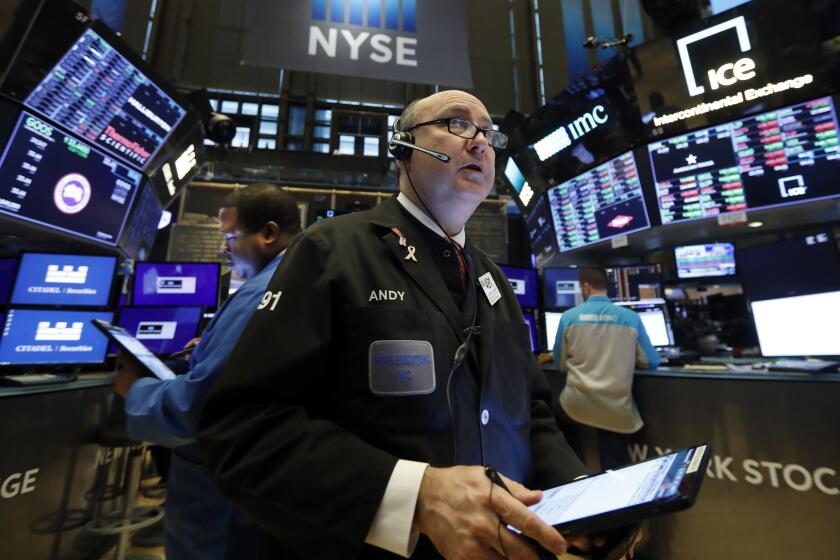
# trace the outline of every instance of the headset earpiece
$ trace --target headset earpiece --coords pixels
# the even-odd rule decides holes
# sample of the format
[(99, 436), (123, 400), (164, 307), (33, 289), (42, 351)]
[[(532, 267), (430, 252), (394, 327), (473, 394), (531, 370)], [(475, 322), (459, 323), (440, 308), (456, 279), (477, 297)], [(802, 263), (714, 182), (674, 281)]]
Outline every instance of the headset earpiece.
[[(412, 153), (411, 149), (407, 147), (395, 144), (389, 140), (388, 149), (391, 154), (396, 160), (405, 161), (409, 159)], [(391, 140), (395, 140), (405, 142), (414, 145), (415, 141), (413, 134), (407, 131), (402, 131), (399, 129), (400, 121), (398, 118), (392, 126), (392, 135)]]

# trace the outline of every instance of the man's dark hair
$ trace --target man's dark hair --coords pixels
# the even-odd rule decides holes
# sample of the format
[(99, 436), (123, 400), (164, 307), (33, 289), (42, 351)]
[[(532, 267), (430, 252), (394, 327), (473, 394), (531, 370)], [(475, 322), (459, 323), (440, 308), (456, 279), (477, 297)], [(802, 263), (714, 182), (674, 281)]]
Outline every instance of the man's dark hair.
[(585, 267), (580, 270), (579, 275), (579, 284), (588, 283), (596, 290), (606, 290), (608, 282), (607, 276), (604, 270), (600, 268), (590, 267)]
[(295, 199), (278, 185), (267, 183), (255, 183), (234, 191), (226, 197), (222, 203), (222, 207), (237, 208), (237, 221), (240, 228), (247, 233), (255, 233), (262, 229), (267, 222), (274, 221), (282, 231), (295, 235), (301, 231), (300, 214)]

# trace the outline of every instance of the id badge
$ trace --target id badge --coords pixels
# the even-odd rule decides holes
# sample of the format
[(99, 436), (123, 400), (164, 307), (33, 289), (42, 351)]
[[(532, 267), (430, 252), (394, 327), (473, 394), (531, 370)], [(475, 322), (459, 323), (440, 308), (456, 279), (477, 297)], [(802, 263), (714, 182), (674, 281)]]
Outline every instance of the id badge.
[(369, 348), (369, 387), (372, 394), (383, 396), (396, 396), (423, 395), (433, 393), (436, 387), (433, 348), (430, 342), (414, 340), (381, 340), (372, 342)]

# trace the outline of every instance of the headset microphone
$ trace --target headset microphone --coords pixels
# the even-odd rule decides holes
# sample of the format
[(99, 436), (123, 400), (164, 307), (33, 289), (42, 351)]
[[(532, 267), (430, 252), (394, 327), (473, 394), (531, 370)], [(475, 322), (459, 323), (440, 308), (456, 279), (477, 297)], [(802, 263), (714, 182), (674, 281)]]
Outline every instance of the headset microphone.
[(392, 138), (389, 143), (389, 147), (393, 153), (395, 147), (398, 146), (418, 151), (434, 157), (442, 162), (447, 163), (452, 159), (445, 153), (435, 151), (415, 145), (415, 144), (398, 139)]

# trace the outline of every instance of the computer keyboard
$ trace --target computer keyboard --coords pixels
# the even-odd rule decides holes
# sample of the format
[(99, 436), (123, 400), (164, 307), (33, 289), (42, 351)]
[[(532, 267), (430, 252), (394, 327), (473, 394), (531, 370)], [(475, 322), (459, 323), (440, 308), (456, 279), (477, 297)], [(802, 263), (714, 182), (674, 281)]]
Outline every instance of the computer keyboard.
[(5, 386), (32, 386), (72, 382), (78, 377), (73, 374), (32, 373), (31, 374), (11, 375), (0, 375), (0, 385)]
[(826, 372), (832, 372), (837, 370), (838, 366), (840, 366), (840, 362), (793, 359), (781, 359), (767, 365), (769, 371), (801, 371), (813, 373)]

